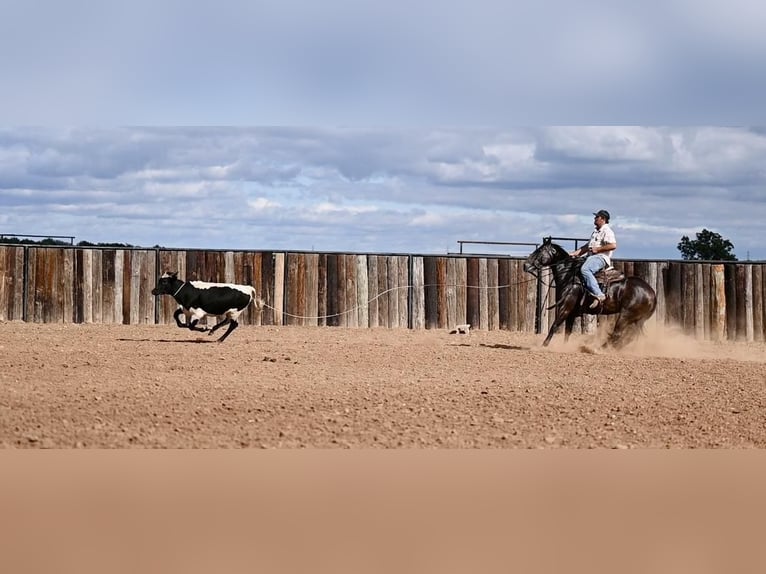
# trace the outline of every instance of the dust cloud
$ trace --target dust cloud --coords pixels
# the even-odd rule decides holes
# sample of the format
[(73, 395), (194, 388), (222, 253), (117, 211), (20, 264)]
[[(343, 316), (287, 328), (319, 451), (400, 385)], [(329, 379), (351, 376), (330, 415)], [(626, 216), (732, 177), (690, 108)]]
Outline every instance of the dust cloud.
[(551, 343), (550, 350), (562, 352), (576, 352), (590, 354), (614, 354), (643, 357), (656, 357), (701, 360), (729, 360), (766, 363), (766, 346), (763, 342), (717, 341), (698, 340), (694, 336), (684, 333), (682, 328), (676, 325), (661, 325), (651, 321), (645, 325), (643, 334), (624, 348), (619, 350), (601, 347), (607, 338), (611, 328), (611, 324), (600, 325), (595, 333), (588, 334), (572, 335), (566, 344), (562, 333), (557, 333)]

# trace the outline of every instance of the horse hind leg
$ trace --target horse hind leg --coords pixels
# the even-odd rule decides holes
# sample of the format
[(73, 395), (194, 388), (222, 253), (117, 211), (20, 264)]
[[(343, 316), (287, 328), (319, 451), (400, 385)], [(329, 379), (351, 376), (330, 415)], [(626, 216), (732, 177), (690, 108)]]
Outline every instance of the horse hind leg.
[(571, 315), (566, 318), (565, 324), (565, 341), (566, 343), (569, 339), (573, 330), (575, 317)]
[(621, 314), (618, 319), (612, 332), (603, 346), (611, 346), (618, 350), (622, 349), (627, 345), (635, 340), (643, 331), (643, 325), (646, 319), (627, 319)]

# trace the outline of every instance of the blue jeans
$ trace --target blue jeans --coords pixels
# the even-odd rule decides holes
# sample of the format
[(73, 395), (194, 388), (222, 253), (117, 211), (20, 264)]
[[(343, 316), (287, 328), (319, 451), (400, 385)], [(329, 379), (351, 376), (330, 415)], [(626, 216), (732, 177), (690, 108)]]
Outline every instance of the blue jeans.
[(604, 258), (600, 255), (596, 254), (587, 257), (582, 266), (581, 273), (587, 288), (592, 294), (598, 297), (603, 295), (601, 290), (595, 277), (595, 273), (603, 269), (607, 266)]

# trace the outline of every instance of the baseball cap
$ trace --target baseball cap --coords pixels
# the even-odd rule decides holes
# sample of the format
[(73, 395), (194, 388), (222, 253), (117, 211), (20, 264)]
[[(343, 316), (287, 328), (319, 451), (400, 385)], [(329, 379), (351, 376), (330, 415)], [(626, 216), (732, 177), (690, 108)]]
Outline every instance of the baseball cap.
[(592, 214), (597, 217), (603, 217), (607, 223), (610, 219), (610, 215), (608, 211), (602, 209)]

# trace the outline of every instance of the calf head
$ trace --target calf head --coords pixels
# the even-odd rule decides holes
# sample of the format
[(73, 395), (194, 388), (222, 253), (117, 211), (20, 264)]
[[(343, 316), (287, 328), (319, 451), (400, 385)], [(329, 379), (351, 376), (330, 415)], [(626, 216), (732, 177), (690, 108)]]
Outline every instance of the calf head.
[(159, 279), (157, 285), (151, 292), (154, 296), (165, 294), (173, 295), (176, 292), (178, 279), (177, 278), (177, 272), (165, 272)]

